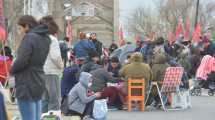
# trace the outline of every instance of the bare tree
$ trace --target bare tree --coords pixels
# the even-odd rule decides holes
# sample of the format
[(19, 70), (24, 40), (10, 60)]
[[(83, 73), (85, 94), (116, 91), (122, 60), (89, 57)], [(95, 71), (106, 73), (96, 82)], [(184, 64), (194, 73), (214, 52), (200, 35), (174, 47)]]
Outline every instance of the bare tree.
[[(17, 22), (20, 16), (22, 16), (24, 13), (24, 1), (26, 0), (4, 0), (4, 11), (7, 23), (7, 27), (9, 35), (8, 38), (10, 46), (13, 46), (14, 51), (15, 50), (17, 49), (22, 38), (22, 36), (18, 35), (17, 26)], [(62, 0), (48, 0), (49, 2), (49, 12), (51, 16), (52, 14), (54, 18), (58, 24), (60, 28), (60, 35), (62, 38), (64, 31), (64, 1)], [(28, 0), (25, 1), (28, 2)]]
[(14, 48), (12, 49), (16, 49), (18, 46), (21, 40), (21, 36), (18, 35), (17, 26), (17, 22), (20, 16), (24, 14), (23, 9), (23, 4), (24, 6), (23, 0), (4, 0), (4, 12), (6, 20), (6, 25), (8, 33), (8, 44)]
[[(156, 6), (156, 11), (151, 11), (150, 9), (142, 8), (136, 8), (134, 12), (132, 13), (128, 19), (129, 23), (129, 29), (134, 33), (142, 33), (147, 34), (151, 32), (155, 32), (159, 35), (167, 35), (168, 32), (175, 32), (179, 19), (182, 18), (183, 26), (185, 28), (187, 18), (188, 19), (189, 19), (191, 23), (191, 30), (194, 30), (195, 11), (196, 5), (196, 1), (194, 0), (160, 0), (155, 2)], [(203, 32), (214, 30), (215, 24), (215, 4), (214, 0), (209, 2), (205, 3), (204, 4), (200, 3), (199, 12), (199, 22), (201, 23), (203, 30)]]

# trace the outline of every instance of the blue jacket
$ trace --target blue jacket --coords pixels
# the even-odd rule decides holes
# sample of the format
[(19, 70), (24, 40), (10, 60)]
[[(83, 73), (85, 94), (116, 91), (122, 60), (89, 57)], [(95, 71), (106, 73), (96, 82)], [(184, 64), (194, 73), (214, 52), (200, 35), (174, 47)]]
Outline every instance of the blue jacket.
[(92, 42), (88, 40), (80, 40), (76, 45), (75, 43), (74, 49), (74, 53), (77, 59), (78, 58), (83, 58), (81, 57), (87, 58), (89, 56), (89, 52), (94, 52), (92, 51), (96, 52), (96, 49), (93, 43), (94, 42)]
[(75, 64), (73, 64), (73, 65), (64, 69), (63, 76), (61, 82), (61, 95), (62, 97), (67, 96), (69, 92), (75, 85), (76, 84), (78, 83), (79, 72), (80, 70), (79, 66)]

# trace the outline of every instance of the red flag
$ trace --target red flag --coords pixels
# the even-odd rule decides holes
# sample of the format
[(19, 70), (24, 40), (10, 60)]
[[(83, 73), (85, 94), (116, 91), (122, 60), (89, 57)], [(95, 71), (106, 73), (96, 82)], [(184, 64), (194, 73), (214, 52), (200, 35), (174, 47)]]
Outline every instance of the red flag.
[(6, 33), (5, 29), (1, 26), (0, 27), (0, 41), (5, 41), (6, 39)]
[(119, 32), (119, 45), (121, 46), (125, 45), (124, 35), (122, 25), (120, 25)]
[(193, 35), (192, 38), (193, 36), (192, 41), (195, 42), (200, 42), (201, 32), (201, 26), (199, 22), (196, 27), (194, 33), (193, 31)]
[(180, 18), (178, 24), (177, 28), (176, 29), (176, 36), (175, 34), (176, 39), (178, 39), (181, 33), (182, 35), (183, 33), (183, 27), (182, 22), (182, 18)]
[(6, 36), (5, 23), (4, 15), (3, 6), (3, 0), (0, 0), (0, 41), (4, 41), (3, 42), (6, 40)]
[(185, 40), (189, 40), (190, 36), (190, 21), (191, 20), (187, 19), (186, 24), (186, 29), (184, 35)]
[(170, 44), (174, 43), (176, 39), (175, 38), (175, 34), (173, 32), (169, 32), (168, 36), (168, 40)]
[(141, 41), (141, 38), (139, 34), (136, 34), (135, 37), (135, 42)]
[(66, 37), (70, 38), (69, 39), (69, 43), (72, 43), (72, 38), (73, 37), (72, 33), (73, 35), (72, 30), (72, 26), (71, 21), (68, 21), (66, 31)]

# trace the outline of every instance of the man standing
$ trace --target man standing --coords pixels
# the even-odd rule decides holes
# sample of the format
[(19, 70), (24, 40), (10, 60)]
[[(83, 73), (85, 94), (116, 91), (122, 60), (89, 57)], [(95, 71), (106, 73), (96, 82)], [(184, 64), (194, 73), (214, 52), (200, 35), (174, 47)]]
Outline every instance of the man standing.
[(42, 24), (46, 24), (48, 26), (51, 42), (49, 53), (45, 63), (44, 68), (46, 78), (45, 83), (46, 87), (42, 103), (43, 103), (42, 109), (43, 113), (45, 113), (51, 110), (60, 110), (60, 101), (61, 97), (60, 92), (60, 84), (59, 75), (62, 73), (63, 69), (63, 62), (61, 56), (60, 50), (59, 43), (57, 38), (58, 26), (52, 17), (53, 16), (45, 16), (47, 17), (43, 17), (40, 21)]
[(18, 49), (17, 56), (15, 60), (11, 69), (11, 75), (15, 75), (15, 79), (16, 97), (18, 101), (18, 104), (22, 118), (22, 120), (40, 120), (41, 114), (41, 101), (45, 88), (45, 76), (43, 68), (44, 65), (48, 54), (49, 52), (49, 47), (51, 42), (49, 37), (48, 34), (49, 31), (47, 26), (45, 25), (39, 25), (33, 16), (25, 15), (18, 20), (18, 26), (20, 31), (24, 36), (24, 37)]
[(90, 41), (86, 39), (86, 34), (82, 32), (80, 34), (80, 40), (75, 44), (74, 49), (74, 54), (76, 58), (83, 58), (87, 59), (88, 58), (90, 53), (95, 52), (96, 52), (96, 50), (94, 44)]
[(68, 55), (67, 54), (69, 50), (70, 50), (68, 46), (70, 45), (68, 45), (69, 43), (69, 39), (70, 38), (66, 37), (61, 41), (59, 41), (60, 48), (61, 54), (62, 59), (64, 63), (64, 68), (66, 68), (67, 63), (68, 59)]
[(101, 57), (103, 52), (102, 51), (103, 46), (102, 42), (98, 41), (97, 38), (96, 33), (91, 33), (91, 37), (92, 41), (93, 42), (97, 52), (98, 56)]

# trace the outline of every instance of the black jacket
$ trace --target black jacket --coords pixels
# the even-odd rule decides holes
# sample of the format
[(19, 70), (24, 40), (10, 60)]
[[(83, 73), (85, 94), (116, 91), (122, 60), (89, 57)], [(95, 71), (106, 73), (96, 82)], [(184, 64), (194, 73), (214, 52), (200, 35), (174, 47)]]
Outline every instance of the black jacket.
[(47, 26), (39, 25), (41, 26), (36, 27), (27, 33), (24, 37), (18, 49), (17, 57), (11, 69), (11, 74), (15, 76), (15, 80), (16, 84), (15, 83), (16, 91), (16, 97), (21, 100), (25, 100), (34, 101), (40, 100), (44, 91), (45, 85), (44, 80), (44, 74), (43, 67), (49, 52), (49, 47), (51, 42), (48, 36), (48, 30)]
[(96, 40), (91, 42), (95, 43), (94, 44), (96, 49), (97, 54), (101, 57), (101, 55), (104, 53), (102, 51), (103, 45), (100, 41)]

